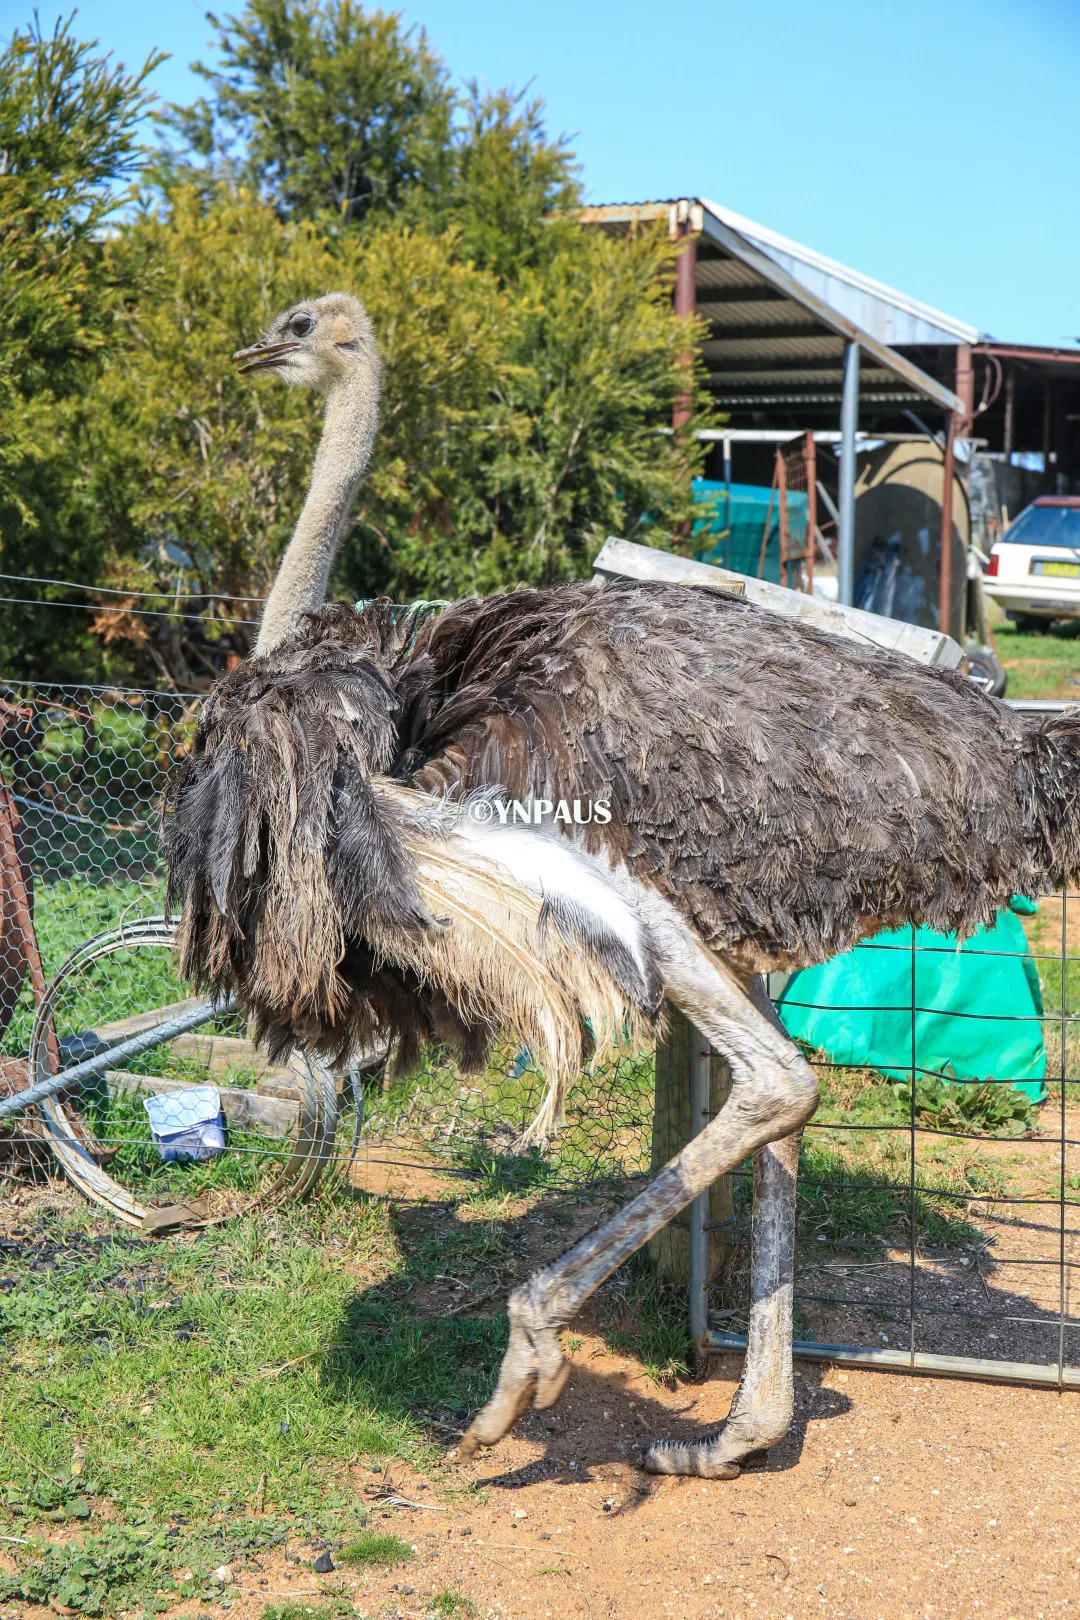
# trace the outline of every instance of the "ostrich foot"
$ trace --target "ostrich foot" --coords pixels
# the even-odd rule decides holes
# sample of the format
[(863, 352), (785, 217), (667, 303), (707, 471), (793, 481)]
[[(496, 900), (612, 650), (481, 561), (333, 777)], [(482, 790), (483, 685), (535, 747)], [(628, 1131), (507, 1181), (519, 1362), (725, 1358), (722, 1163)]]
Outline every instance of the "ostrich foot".
[(731, 1416), (713, 1433), (692, 1441), (661, 1439), (651, 1442), (644, 1451), (643, 1464), (646, 1471), (658, 1474), (679, 1475), (718, 1479), (734, 1479), (741, 1473), (743, 1463), (751, 1457), (763, 1454), (785, 1434), (790, 1421), (790, 1412), (785, 1420), (778, 1415), (774, 1422), (763, 1416), (758, 1418)]
[(508, 1349), (504, 1356), (496, 1388), (491, 1399), (476, 1417), (459, 1444), (459, 1461), (471, 1458), (481, 1446), (494, 1446), (529, 1408), (546, 1409), (557, 1402), (569, 1376), (571, 1363), (564, 1358), (555, 1330), (544, 1320), (542, 1309), (530, 1296), (529, 1284), (511, 1293), (508, 1308), (510, 1331)]

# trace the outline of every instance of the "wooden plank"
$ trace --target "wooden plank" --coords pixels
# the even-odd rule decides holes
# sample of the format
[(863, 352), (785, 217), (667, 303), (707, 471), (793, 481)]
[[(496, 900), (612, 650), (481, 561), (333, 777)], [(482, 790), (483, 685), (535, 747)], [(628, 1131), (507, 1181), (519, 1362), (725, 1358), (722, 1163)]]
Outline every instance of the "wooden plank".
[[(244, 1037), (216, 1035), (199, 1031), (177, 1037), (170, 1042), (170, 1049), (174, 1054), (201, 1062), (215, 1073), (224, 1073), (236, 1068), (250, 1069), (269, 1078), (287, 1080), (289, 1071), (271, 1065), (266, 1055), (250, 1040)], [(97, 1026), (90, 1033), (96, 1035), (105, 1043), (111, 1043), (151, 1028), (198, 1005), (198, 999), (189, 998)]]
[[(669, 1002), (666, 1007), (667, 1033), (657, 1046), (652, 1149), (652, 1171), (655, 1175), (695, 1134), (695, 1122), (691, 1120), (690, 1049), (691, 1026), (683, 1014)], [(649, 1254), (660, 1275), (683, 1286), (689, 1282), (690, 1243), (686, 1214), (665, 1226), (649, 1243)], [(712, 1187), (709, 1197), (709, 1277), (716, 1276), (730, 1256), (733, 1204), (732, 1177), (723, 1175)], [(716, 1115), (730, 1091), (731, 1077), (727, 1062), (715, 1052), (710, 1059), (710, 1113)]]
[(193, 1009), (199, 1005), (199, 998), (187, 998), (145, 1012), (99, 1025), (87, 1033), (97, 1035), (104, 1043), (111, 1043), (151, 1028), (156, 1024)]
[[(279, 1138), (295, 1134), (298, 1121), (298, 1102), (261, 1095), (256, 1091), (237, 1088), (218, 1088), (223, 1112), (230, 1125), (257, 1131), (263, 1135)], [(170, 1077), (135, 1074), (128, 1071), (105, 1070), (105, 1081), (110, 1094), (159, 1094), (193, 1089), (194, 1082), (180, 1081)]]
[(947, 669), (959, 667), (964, 650), (949, 635), (832, 602), (692, 559), (609, 536), (594, 562), (595, 573), (601, 577), (705, 585), (729, 591), (741, 586), (749, 601), (788, 618), (797, 618), (838, 636), (903, 654), (924, 665)]

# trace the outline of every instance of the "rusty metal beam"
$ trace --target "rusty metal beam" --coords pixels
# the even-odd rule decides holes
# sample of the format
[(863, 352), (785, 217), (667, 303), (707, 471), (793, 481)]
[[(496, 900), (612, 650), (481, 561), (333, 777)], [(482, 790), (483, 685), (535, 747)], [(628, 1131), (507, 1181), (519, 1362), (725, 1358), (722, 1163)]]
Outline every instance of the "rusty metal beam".
[(991, 343), (981, 343), (973, 346), (972, 351), (973, 355), (991, 355), (998, 358), (1026, 362), (1033, 365), (1058, 364), (1069, 366), (1080, 366), (1080, 350), (1065, 350), (1002, 345)]
[[(693, 231), (690, 213), (688, 208), (685, 217), (677, 220), (676, 231), (683, 243), (676, 262), (674, 301), (675, 315), (689, 321), (695, 313), (696, 291), (697, 238)], [(692, 400), (687, 392), (677, 397), (673, 407), (672, 424), (674, 432), (678, 435), (692, 415)], [(689, 371), (693, 370), (693, 354), (691, 350), (681, 359)]]

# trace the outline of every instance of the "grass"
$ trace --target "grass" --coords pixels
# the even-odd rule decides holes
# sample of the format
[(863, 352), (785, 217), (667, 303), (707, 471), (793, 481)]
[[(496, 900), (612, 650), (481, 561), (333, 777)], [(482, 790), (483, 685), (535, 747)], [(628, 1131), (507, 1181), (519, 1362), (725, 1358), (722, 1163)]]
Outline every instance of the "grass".
[[(34, 1537), (16, 1553), (17, 1567), (13, 1573), (0, 1572), (0, 1602), (21, 1598), (36, 1604), (60, 1605), (88, 1616), (117, 1615), (129, 1610), (154, 1614), (190, 1597), (212, 1603), (222, 1595), (213, 1580), (213, 1571), (225, 1562), (240, 1571), (259, 1566), (260, 1555), (298, 1534), (296, 1521), (270, 1518), (232, 1520), (195, 1526), (175, 1522), (167, 1529), (144, 1518), (140, 1524), (106, 1523), (80, 1540), (56, 1544)], [(342, 1518), (329, 1513), (325, 1520), (340, 1526)]]
[(391, 1567), (410, 1560), (415, 1556), (409, 1543), (389, 1532), (366, 1532), (358, 1538), (342, 1547), (336, 1555), (336, 1562), (355, 1568), (380, 1568)]
[(429, 1613), (443, 1620), (455, 1620), (457, 1616), (462, 1620), (470, 1620), (479, 1612), (474, 1602), (465, 1595), (454, 1591), (450, 1587), (445, 1587), (434, 1596), (429, 1605)]
[(669, 1386), (688, 1374), (691, 1348), (688, 1332), (685, 1289), (659, 1277), (645, 1255), (637, 1254), (617, 1274), (604, 1296), (603, 1327), (606, 1343), (614, 1353), (632, 1355), (641, 1362), (646, 1375), (656, 1382)]
[(993, 627), (997, 654), (1008, 671), (1007, 696), (1021, 698), (1057, 698), (1080, 701), (1080, 622), (1059, 621), (1055, 626), (1054, 633), (1020, 632), (1007, 622)]
[(43, 1476), (66, 1480), (77, 1457), (90, 1500), (127, 1515), (151, 1503), (154, 1511), (212, 1514), (223, 1502), (239, 1507), (261, 1499), (293, 1513), (317, 1508), (351, 1456), (403, 1457), (423, 1452), (422, 1427), (410, 1414), (410, 1399), (469, 1401), (498, 1351), (492, 1342), (473, 1379), (453, 1376), (453, 1358), (463, 1346), (421, 1348), (421, 1333), (383, 1308), (379, 1322), (348, 1324), (358, 1272), (371, 1263), (391, 1277), (402, 1261), (384, 1209), (351, 1201), (288, 1211), (288, 1222), (256, 1217), (209, 1230), (197, 1239), (154, 1247), (138, 1239), (97, 1240), (75, 1230), (49, 1230), (21, 1256), (4, 1256), (16, 1285), (0, 1302), (0, 1333), (9, 1368), (0, 1391), (5, 1493), (10, 1505), (27, 1504)]
[[(506, 1341), (502, 1320), (418, 1320), (414, 1278), (389, 1208), (337, 1191), (280, 1214), (258, 1214), (192, 1236), (155, 1244), (102, 1230), (92, 1211), (42, 1217), (30, 1231), (8, 1238), (2, 1266), (13, 1287), (0, 1293), (0, 1529), (32, 1544), (3, 1544), (16, 1560), (16, 1574), (0, 1577), (0, 1595), (53, 1599), (91, 1615), (189, 1597), (212, 1598), (209, 1573), (306, 1529), (344, 1549), (334, 1561), (384, 1565), (412, 1556), (398, 1537), (369, 1532), (350, 1475), (358, 1463), (408, 1459), (438, 1480), (441, 1453), (428, 1438), (431, 1409), (464, 1413), (485, 1398)], [(86, 1532), (51, 1548), (41, 1538), (67, 1519), (79, 1533)], [(490, 1254), (481, 1219), (477, 1259)], [(435, 1262), (425, 1252), (417, 1265), (423, 1276)]]
[(290, 1601), (283, 1604), (266, 1606), (263, 1611), (262, 1620), (335, 1620), (343, 1614), (351, 1614), (355, 1612), (351, 1603), (345, 1602), (318, 1603), (311, 1605), (295, 1601)]

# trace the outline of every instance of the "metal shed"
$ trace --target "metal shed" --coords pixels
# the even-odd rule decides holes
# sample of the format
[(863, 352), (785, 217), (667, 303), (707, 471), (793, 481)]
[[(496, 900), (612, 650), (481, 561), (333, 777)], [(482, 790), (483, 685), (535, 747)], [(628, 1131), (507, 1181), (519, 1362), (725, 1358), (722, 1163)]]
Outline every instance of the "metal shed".
[(840, 601), (850, 602), (853, 582), (856, 439), (935, 438), (943, 450), (940, 539), (939, 593), (939, 623), (951, 622), (958, 544), (953, 510), (957, 441), (966, 465), (976, 445), (1004, 471), (1021, 462), (1025, 470), (1025, 500), (1044, 490), (1062, 491), (1080, 480), (1080, 351), (1005, 345), (967, 324), (705, 198), (685, 198), (584, 208), (581, 223), (616, 233), (663, 221), (673, 236), (686, 239), (676, 273), (675, 308), (704, 317), (710, 330), (701, 350), (714, 398), (731, 424), (715, 435), (729, 483), (731, 446), (764, 469), (776, 440), (808, 432), (841, 445), (838, 485), (838, 581)]

